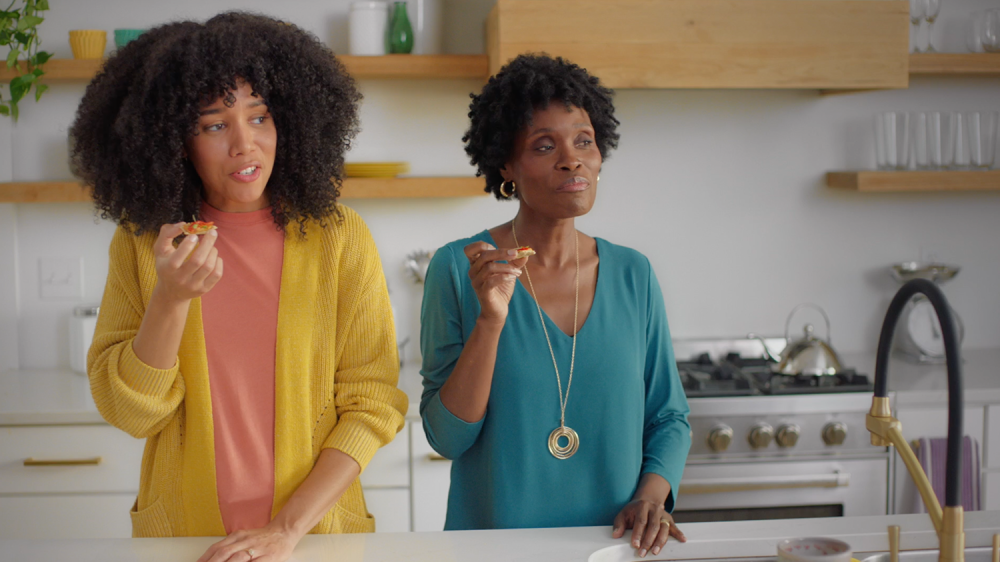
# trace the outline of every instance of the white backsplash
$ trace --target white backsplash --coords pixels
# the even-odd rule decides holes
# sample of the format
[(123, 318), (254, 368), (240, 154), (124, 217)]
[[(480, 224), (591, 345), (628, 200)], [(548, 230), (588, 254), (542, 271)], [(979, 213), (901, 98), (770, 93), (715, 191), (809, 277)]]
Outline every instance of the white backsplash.
[[(831, 315), (834, 345), (843, 352), (874, 349), (882, 316), (896, 286), (886, 271), (892, 262), (933, 256), (963, 269), (944, 289), (966, 324), (966, 347), (1000, 347), (1000, 193), (860, 194), (826, 189), (823, 177), (827, 170), (873, 167), (872, 115), (883, 110), (1000, 110), (1000, 82), (996, 79), (920, 79), (914, 79), (909, 90), (820, 97), (814, 91), (621, 91), (615, 96), (622, 143), (603, 168), (596, 209), (578, 222), (582, 231), (641, 250), (652, 262), (664, 292), (673, 336), (690, 337), (781, 333), (787, 313), (799, 302), (816, 301)], [(38, 294), (38, 259), (44, 257), (84, 257), (84, 303), (101, 300), (112, 224), (96, 221), (91, 207), (81, 204), (0, 204), (0, 369), (68, 367), (67, 321), (77, 301), (42, 301)], [(471, 175), (460, 139), (467, 124), (468, 94), (482, 86), (478, 80), (378, 81), (363, 81), (362, 132), (349, 158), (353, 160), (408, 160), (414, 175)], [(352, 200), (347, 202), (367, 220), (381, 253), (403, 336), (410, 336), (406, 359), (415, 360), (421, 290), (402, 269), (407, 252), (433, 248), (512, 218), (517, 204), (478, 199)], [(84, 27), (136, 27), (184, 17), (204, 17), (233, 6), (270, 12), (308, 28), (341, 52), (346, 50), (346, 0), (318, 4), (305, 0), (283, 1), (280, 12), (269, 2), (189, 1), (157, 4), (96, 0), (55, 5), (43, 27), (45, 46), (61, 57), (69, 56), (66, 30)], [(68, 178), (65, 135), (84, 85), (56, 84), (37, 105), (24, 101), (19, 125), (0, 118), (0, 181)], [(481, 21), (493, 1), (445, 2), (445, 47), (451, 52), (477, 51)], [(967, 0), (946, 3), (936, 30), (945, 49), (960, 50), (963, 15), (991, 2)]]

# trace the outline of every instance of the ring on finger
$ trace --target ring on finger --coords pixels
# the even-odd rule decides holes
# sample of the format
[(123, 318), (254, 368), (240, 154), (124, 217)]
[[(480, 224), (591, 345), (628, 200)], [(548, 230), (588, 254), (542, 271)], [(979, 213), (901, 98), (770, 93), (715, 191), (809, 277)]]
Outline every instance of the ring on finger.
[(660, 521), (661, 524), (665, 524), (668, 528), (671, 524), (671, 523), (668, 519), (664, 518), (661, 518)]
[(250, 548), (246, 550), (246, 552), (249, 556), (251, 561), (253, 560), (255, 556), (255, 552), (253, 548)]

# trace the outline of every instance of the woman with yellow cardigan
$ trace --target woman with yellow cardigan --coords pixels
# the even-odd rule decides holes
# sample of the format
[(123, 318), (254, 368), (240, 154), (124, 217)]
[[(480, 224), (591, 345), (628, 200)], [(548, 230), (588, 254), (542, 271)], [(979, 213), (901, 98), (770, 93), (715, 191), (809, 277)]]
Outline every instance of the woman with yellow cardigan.
[(367, 512), (358, 477), (375, 452), (402, 428), (407, 401), (397, 388), (398, 358), (387, 290), (377, 251), (367, 227), (353, 211), (337, 204), (344, 153), (356, 133), (359, 94), (343, 66), (314, 37), (293, 26), (260, 16), (227, 12), (204, 23), (180, 22), (154, 28), (113, 55), (87, 89), (71, 131), (73, 171), (92, 187), (97, 209), (120, 225), (111, 243), (109, 275), (88, 366), (93, 396), (100, 412), (113, 425), (146, 442), (137, 501), (131, 513), (134, 537), (226, 535), (202, 556), (201, 562), (285, 561), (304, 533), (373, 532), (374, 520)]

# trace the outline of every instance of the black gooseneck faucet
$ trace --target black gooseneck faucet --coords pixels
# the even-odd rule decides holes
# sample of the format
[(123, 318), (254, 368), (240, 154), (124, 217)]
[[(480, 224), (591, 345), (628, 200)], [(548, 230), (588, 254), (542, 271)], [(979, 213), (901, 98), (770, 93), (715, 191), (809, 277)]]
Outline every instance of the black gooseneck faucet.
[[(940, 541), (939, 561), (964, 561), (964, 544), (962, 494), (963, 390), (961, 371), (961, 359), (953, 313), (943, 293), (935, 283), (924, 279), (914, 279), (904, 284), (890, 304), (883, 323), (877, 350), (873, 405), (866, 424), (872, 435), (872, 444), (882, 446), (894, 445), (916, 484), (933, 522)], [(891, 415), (888, 397), (888, 363), (894, 333), (898, 319), (907, 303), (915, 294), (922, 294), (930, 301), (939, 320), (945, 351), (948, 382), (948, 426), (945, 506), (942, 510), (927, 478), (902, 435), (900, 423)]]

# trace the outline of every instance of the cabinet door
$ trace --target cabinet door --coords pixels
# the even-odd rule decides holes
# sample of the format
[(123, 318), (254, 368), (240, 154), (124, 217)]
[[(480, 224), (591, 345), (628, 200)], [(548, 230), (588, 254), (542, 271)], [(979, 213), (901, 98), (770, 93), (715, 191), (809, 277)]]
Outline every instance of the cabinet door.
[(986, 426), (984, 430), (986, 443), (985, 447), (984, 462), (986, 468), (993, 470), (1000, 470), (1000, 405), (991, 405), (987, 407)]
[(379, 489), (364, 489), (365, 500), (369, 513), (375, 517), (376, 532), (407, 532), (411, 530), (410, 519), (410, 488), (383, 488)]
[(131, 537), (131, 524), (129, 512), (136, 498), (135, 494), (113, 494), (91, 495), (78, 495), (0, 496), (0, 539), (59, 539), (126, 538)]
[(404, 427), (391, 442), (379, 449), (365, 469), (360, 478), (363, 487), (368, 488), (375, 487), (382, 488), (386, 487), (403, 488), (408, 488), (410, 484), (409, 463), (409, 444), (410, 440), (408, 427)]
[(984, 473), (983, 492), (983, 510), (990, 511), (1000, 510), (1000, 471)]
[[(906, 409), (900, 408), (896, 414), (901, 423), (904, 436), (910, 441), (925, 438), (945, 437), (947, 433), (947, 407), (943, 405), (939, 407), (923, 407)], [(897, 453), (895, 472), (895, 513), (917, 513), (922, 504), (915, 486), (902, 461), (898, 459)], [(975, 439), (982, 449), (984, 441), (984, 422), (985, 414), (983, 406), (966, 406), (964, 410), (963, 425), (965, 434)]]
[(413, 531), (442, 531), (444, 527), (450, 481), (451, 462), (437, 454), (428, 443), (421, 422), (415, 420), (411, 425), (411, 438), (413, 455), (411, 460), (412, 464)]

